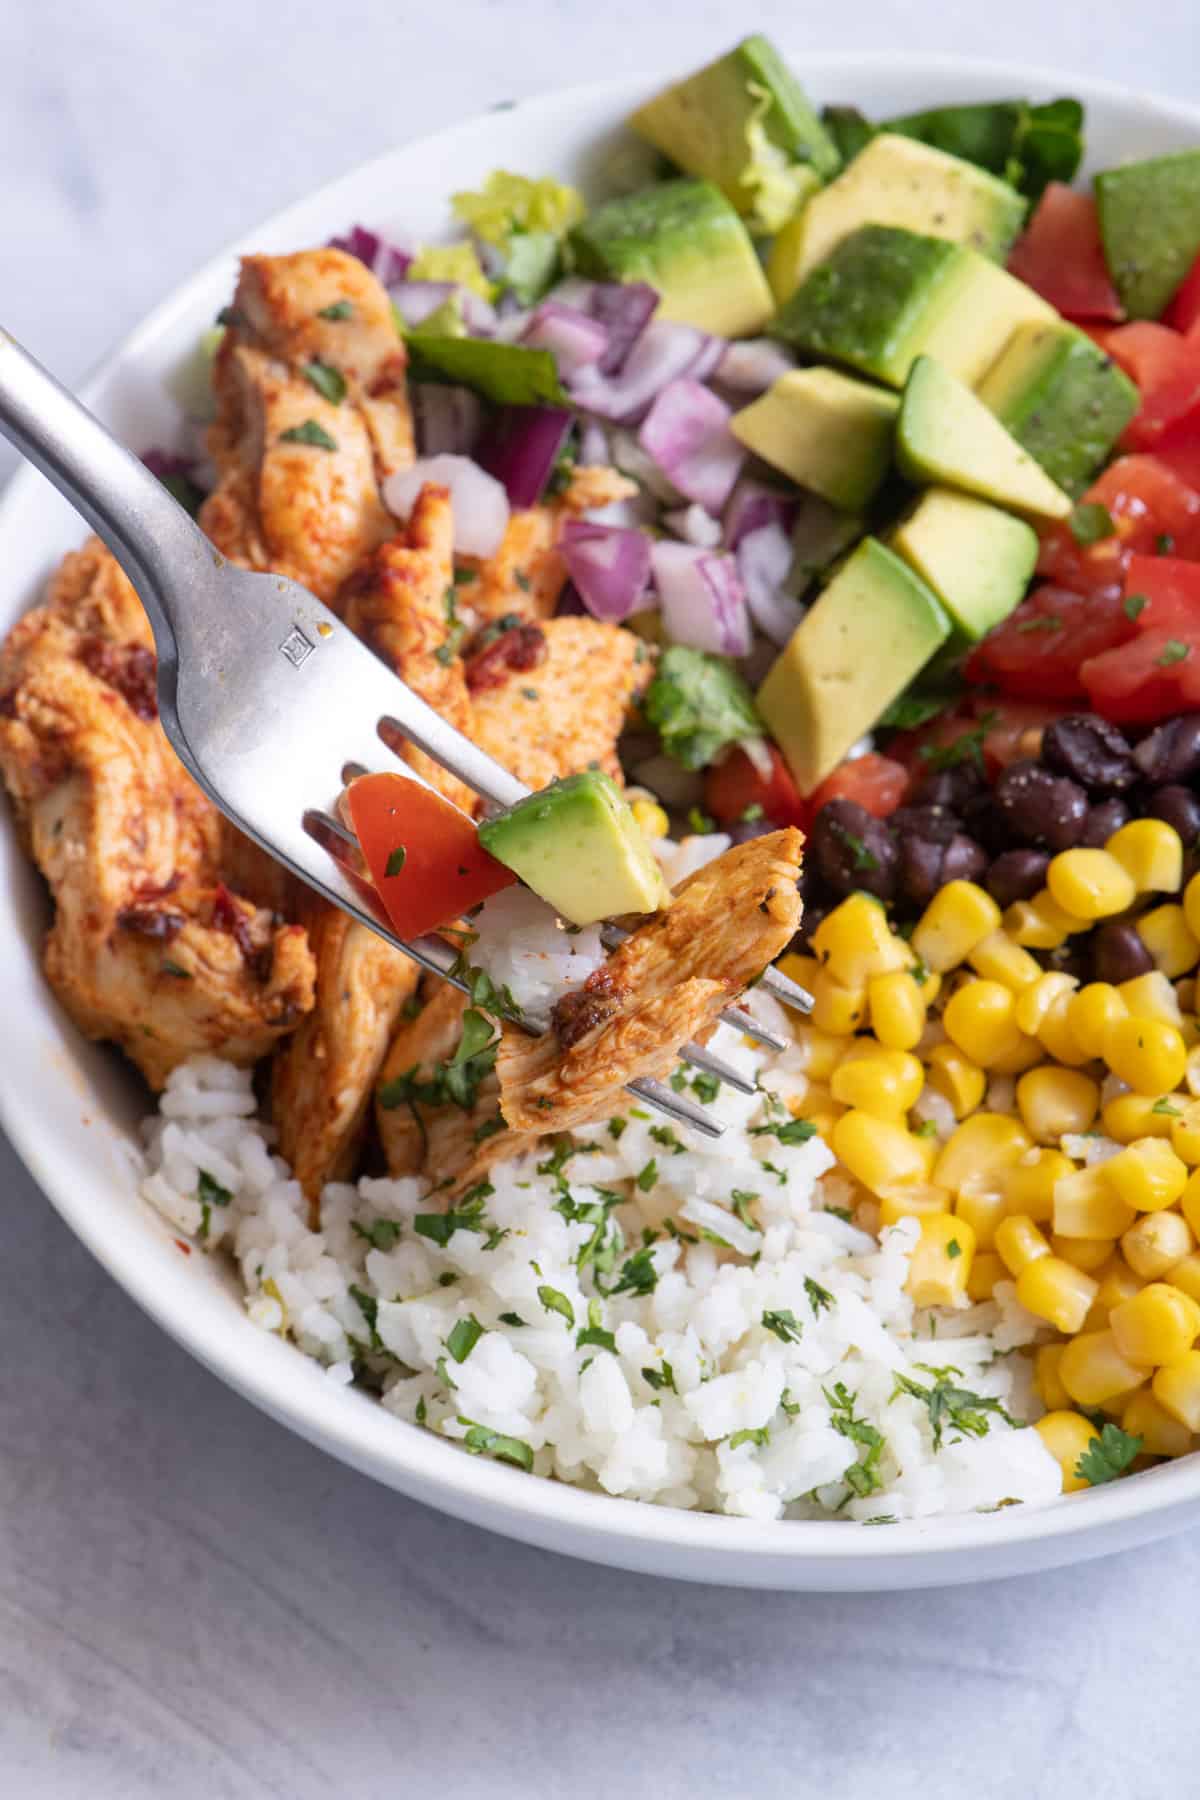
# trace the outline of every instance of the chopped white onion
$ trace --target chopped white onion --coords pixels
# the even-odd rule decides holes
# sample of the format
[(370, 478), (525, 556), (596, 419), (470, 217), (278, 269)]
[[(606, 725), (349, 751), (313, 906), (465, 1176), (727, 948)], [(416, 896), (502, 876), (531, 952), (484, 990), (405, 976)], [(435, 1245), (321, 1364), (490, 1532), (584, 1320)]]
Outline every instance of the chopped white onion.
[(698, 504), (694, 502), (685, 509), (680, 509), (664, 514), (662, 522), (673, 534), (689, 544), (702, 549), (714, 549), (720, 544), (722, 536), (722, 525)]
[(781, 646), (788, 641), (803, 615), (803, 608), (798, 600), (783, 590), (791, 568), (793, 553), (790, 536), (777, 521), (773, 521), (749, 532), (741, 539), (735, 555), (750, 614), (755, 624), (774, 644)]
[(716, 378), (719, 383), (744, 393), (755, 394), (765, 392), (777, 380), (795, 368), (795, 360), (779, 343), (767, 338), (757, 338), (731, 343), (724, 348), (716, 369)]
[(454, 525), (454, 549), (461, 554), (486, 557), (496, 553), (507, 529), (510, 509), (504, 486), (467, 457), (443, 454), (421, 459), (411, 467), (391, 475), (384, 484), (383, 497), (390, 511), (398, 518), (407, 519), (426, 483), (442, 484), (450, 490)]
[(731, 409), (691, 375), (669, 382), (656, 397), (640, 429), (639, 442), (683, 496), (701, 505), (708, 513), (719, 513), (729, 498), (747, 453), (730, 430)]
[(751, 646), (750, 622), (734, 557), (714, 554), (662, 539), (653, 548), (651, 561), (668, 640), (719, 655), (743, 657)]

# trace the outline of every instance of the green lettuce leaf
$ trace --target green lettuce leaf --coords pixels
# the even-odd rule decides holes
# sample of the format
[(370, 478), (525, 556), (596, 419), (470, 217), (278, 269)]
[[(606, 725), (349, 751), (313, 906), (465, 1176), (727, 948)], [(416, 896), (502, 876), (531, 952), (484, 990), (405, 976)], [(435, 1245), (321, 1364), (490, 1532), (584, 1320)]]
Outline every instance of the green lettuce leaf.
[(647, 719), (658, 730), (664, 751), (690, 770), (706, 767), (729, 745), (765, 734), (750, 689), (728, 661), (685, 646), (675, 645), (665, 650), (645, 697), (644, 708)]

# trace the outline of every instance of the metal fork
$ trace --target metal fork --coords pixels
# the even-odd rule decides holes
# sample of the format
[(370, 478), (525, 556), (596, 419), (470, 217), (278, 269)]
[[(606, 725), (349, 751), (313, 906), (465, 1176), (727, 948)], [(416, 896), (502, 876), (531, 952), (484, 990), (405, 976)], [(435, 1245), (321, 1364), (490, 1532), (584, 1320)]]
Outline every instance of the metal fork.
[[(341, 793), (345, 777), (395, 755), (383, 733), (411, 742), (493, 805), (510, 806), (530, 790), (448, 724), (348, 630), (331, 610), (294, 579), (241, 570), (225, 560), (161, 483), (9, 335), (0, 328), (0, 430), (65, 496), (107, 544), (136, 589), (151, 623), (157, 649), (159, 713), (167, 737), (193, 779), (236, 826), (305, 883), (431, 972), (467, 991), (454, 950), (434, 935), (404, 942), (330, 848), (350, 849), (354, 841), (333, 814), (312, 802)], [(637, 1080), (629, 1091), (675, 1120), (714, 1138), (723, 1130), (698, 1104), (658, 1081)], [(745, 1092), (755, 1085), (724, 1060), (693, 1044), (681, 1052), (682, 1059)], [(812, 1003), (804, 990), (772, 968), (762, 985), (785, 1004), (806, 1012)], [(782, 1040), (739, 1006), (721, 1016), (761, 1043), (780, 1050)], [(603, 939), (611, 948), (624, 934), (607, 925)]]

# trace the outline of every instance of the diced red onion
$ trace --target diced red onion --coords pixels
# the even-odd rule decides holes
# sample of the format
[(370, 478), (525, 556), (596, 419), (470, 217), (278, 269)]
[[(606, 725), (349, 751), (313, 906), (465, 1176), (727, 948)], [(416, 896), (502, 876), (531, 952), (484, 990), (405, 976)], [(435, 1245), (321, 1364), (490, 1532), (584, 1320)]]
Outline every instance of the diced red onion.
[(393, 474), (384, 483), (383, 498), (390, 511), (399, 518), (407, 520), (423, 486), (430, 482), (446, 486), (450, 490), (454, 524), (454, 549), (463, 554), (488, 558), (498, 549), (507, 527), (511, 510), (503, 485), (468, 457), (442, 454), (418, 460), (412, 467)]
[(593, 318), (607, 330), (608, 341), (605, 353), (600, 362), (600, 373), (613, 376), (622, 369), (634, 345), (650, 322), (659, 302), (658, 292), (646, 283), (595, 283), (588, 308)]
[(688, 374), (700, 358), (706, 354), (711, 340), (696, 328), (672, 321), (652, 321), (638, 337), (618, 375), (609, 378), (596, 367), (585, 367), (569, 385), (574, 401), (584, 410), (616, 423), (635, 423), (641, 418), (655, 397), (668, 383)]
[(585, 313), (552, 300), (543, 300), (535, 309), (521, 336), (521, 342), (529, 347), (548, 350), (554, 354), (560, 377), (565, 382), (586, 367), (600, 362), (608, 347), (608, 331)]
[(670, 382), (660, 391), (639, 431), (639, 442), (683, 495), (701, 505), (708, 513), (718, 513), (728, 500), (747, 453), (729, 429), (730, 409), (697, 380), (690, 376)]
[(717, 654), (736, 657), (746, 655), (751, 643), (749, 617), (734, 557), (714, 554), (662, 539), (652, 547), (651, 561), (667, 636), (671, 641)]
[(609, 622), (621, 622), (642, 605), (650, 581), (651, 540), (644, 532), (574, 520), (567, 521), (559, 538), (558, 548), (573, 581), (592, 617)]
[(460, 297), (463, 319), (470, 335), (486, 337), (494, 335), (498, 322), (498, 315), (491, 303), (469, 287), (461, 286), (458, 290)]
[(755, 625), (775, 644), (781, 646), (788, 641), (803, 615), (803, 608), (797, 599), (785, 592), (783, 586), (790, 571), (793, 555), (791, 539), (780, 523), (772, 521), (749, 532), (741, 539), (735, 556), (748, 608)]
[(723, 522), (724, 545), (731, 550), (737, 549), (743, 537), (767, 524), (776, 523), (790, 533), (797, 511), (796, 499), (749, 476), (744, 476), (736, 484), (725, 510)]
[(754, 338), (727, 344), (723, 349), (716, 367), (716, 379), (725, 386), (749, 394), (759, 394), (770, 388), (775, 381), (795, 368), (795, 360), (777, 341), (767, 338)]
[(721, 545), (722, 533), (720, 523), (695, 502), (687, 507), (666, 513), (662, 522), (673, 534), (685, 542), (702, 549), (713, 549)]
[(536, 406), (514, 406), (501, 409), (478, 452), (479, 464), (502, 483), (512, 507), (531, 508), (539, 501), (572, 425), (572, 414), (564, 409)]
[(412, 261), (411, 255), (397, 245), (386, 241), (379, 234), (355, 224), (347, 235), (330, 238), (329, 246), (359, 258), (387, 287), (403, 279)]
[(706, 381), (715, 374), (725, 349), (725, 340), (711, 335), (688, 373), (691, 378), (700, 381)]
[(429, 382), (412, 383), (410, 388), (418, 453), (425, 458), (440, 454), (471, 455), (478, 441), (483, 421), (482, 401), (473, 390), (461, 386)]
[(450, 301), (458, 290), (458, 284), (439, 281), (398, 281), (390, 285), (389, 294), (407, 327), (416, 328), (441, 307)]

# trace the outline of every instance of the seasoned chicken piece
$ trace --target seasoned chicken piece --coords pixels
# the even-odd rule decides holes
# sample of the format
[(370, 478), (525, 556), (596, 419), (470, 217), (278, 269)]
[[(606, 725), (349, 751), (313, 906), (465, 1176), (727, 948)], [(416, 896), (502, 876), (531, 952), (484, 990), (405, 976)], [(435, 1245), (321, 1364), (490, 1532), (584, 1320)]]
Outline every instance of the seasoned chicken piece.
[(46, 975), (68, 1011), (87, 1035), (120, 1043), (156, 1089), (179, 1062), (202, 1050), (248, 1064), (263, 1056), (312, 1004), (314, 966), (304, 933), (222, 885), (217, 812), (186, 775), (157, 722), (154, 654), (148, 625), (135, 592), (108, 552), (93, 539), (61, 565), (43, 605), (21, 618), (0, 651), (0, 767), (13, 799), (19, 826), (52, 892), (56, 915), (45, 946)]
[(605, 1116), (620, 1104), (620, 1090), (635, 1077), (663, 1078), (673, 1069), (681, 1045), (706, 1033), (723, 1009), (784, 949), (798, 927), (801, 909), (798, 886), (802, 833), (792, 827), (734, 847), (684, 881), (669, 908), (639, 927), (576, 992), (563, 997), (554, 1009), (552, 1031), (537, 1039), (504, 1025), (497, 1063), (503, 1119), (516, 1131), (561, 1131)]
[(635, 497), (639, 493), (638, 483), (608, 465), (580, 465), (575, 467), (565, 488), (559, 497), (559, 502), (568, 514), (578, 514)]
[(620, 784), (623, 779), (615, 747), (629, 707), (648, 682), (653, 669), (645, 647), (637, 637), (619, 627), (588, 618), (569, 616), (512, 628), (467, 662), (466, 679), (473, 705), (472, 739), (531, 788), (540, 789), (557, 777), (596, 765)]
[(213, 369), (218, 413), (208, 441), (220, 481), (201, 509), (200, 522), (218, 549), (239, 565), (293, 576), (328, 601), (353, 569), (396, 528), (381, 499), (380, 486), (388, 474), (412, 461), (412, 430), (405, 383), (405, 356), (386, 293), (375, 278), (356, 258), (329, 249), (276, 258), (244, 258), (228, 327)]
[[(444, 487), (428, 484), (421, 490), (405, 530), (373, 553), (344, 586), (335, 603), (349, 627), (367, 642), (415, 692), (461, 732), (471, 733), (471, 705), (451, 618), (453, 599), (453, 521), (449, 492)], [(469, 814), (476, 806), (476, 795), (417, 749), (405, 745), (404, 757), (426, 781)]]
[(384, 942), (375, 932), (314, 898), (308, 911), (309, 937), (318, 962), (316, 1005), (273, 1059), (271, 1113), (279, 1131), (279, 1146), (308, 1197), (317, 1224), (316, 1206), (324, 1183), (349, 1176), (359, 1150), (375, 1082), (405, 1001), (416, 991), (420, 967)]
[(388, 1050), (376, 1092), (376, 1124), (389, 1172), (395, 1176), (417, 1173), (425, 1160), (426, 1133), (422, 1115), (396, 1095), (395, 1083), (410, 1073), (423, 1080), (431, 1079), (435, 1065), (445, 1062), (453, 1054), (461, 1035), (463, 1014), (468, 1004), (466, 996), (450, 984), (430, 978), (422, 1009), (411, 1019), (402, 1022)]
[(566, 567), (555, 547), (565, 521), (584, 512), (637, 494), (637, 484), (610, 467), (576, 467), (564, 491), (554, 499), (527, 509), (513, 511), (500, 547), (488, 559), (462, 558), (463, 567), (477, 578), (462, 587), (462, 599), (480, 626), (506, 616), (527, 620), (551, 618), (566, 579)]

